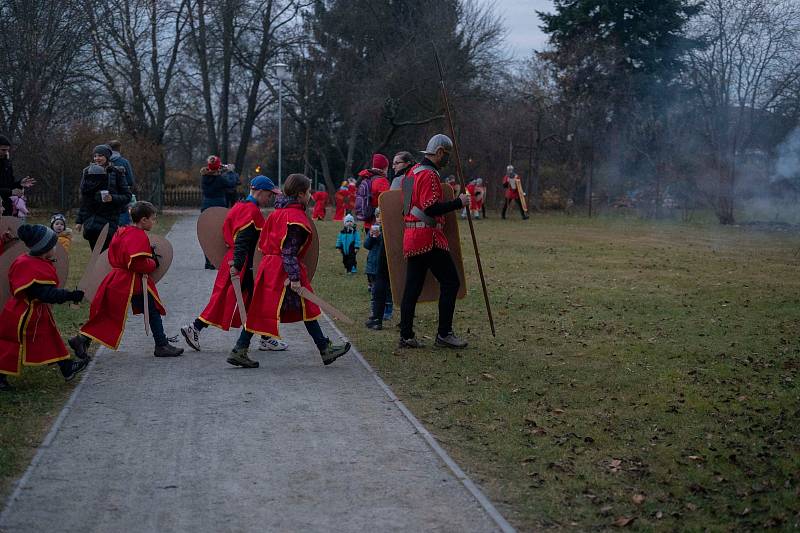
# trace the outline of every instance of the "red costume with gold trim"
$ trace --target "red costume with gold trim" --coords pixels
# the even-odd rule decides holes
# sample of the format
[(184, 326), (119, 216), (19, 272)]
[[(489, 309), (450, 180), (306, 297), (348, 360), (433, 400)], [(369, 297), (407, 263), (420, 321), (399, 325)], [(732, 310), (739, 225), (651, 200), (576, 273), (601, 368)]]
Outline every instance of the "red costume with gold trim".
[(345, 211), (350, 212), (354, 209), (357, 192), (357, 187), (353, 184), (349, 184), (347, 194), (345, 197)]
[[(91, 304), (89, 321), (79, 330), (82, 334), (112, 349), (117, 349), (121, 340), (128, 314), (128, 308), (134, 295), (142, 294), (142, 275), (151, 273), (157, 268), (149, 239), (145, 231), (135, 226), (125, 226), (117, 230), (108, 249), (108, 260), (112, 270), (103, 280)], [(148, 292), (153, 299), (159, 312), (163, 316), (166, 312), (159, 296), (153, 279), (148, 276)], [(144, 311), (137, 306), (133, 306), (133, 314), (140, 314)]]
[(329, 196), (327, 192), (323, 191), (317, 191), (311, 196), (315, 203), (312, 214), (312, 219), (317, 220), (324, 220), (326, 215), (326, 207), (328, 202)]
[(274, 210), (266, 220), (258, 245), (264, 255), (255, 278), (254, 293), (249, 307), (246, 328), (250, 332), (279, 338), (279, 322), (287, 323), (314, 320), (320, 316), (321, 311), (316, 304), (300, 298), (301, 309), (294, 309), (284, 305), (286, 293), (291, 289), (285, 284), (289, 274), (284, 270), (281, 250), (288, 233), (289, 227), (295, 225), (301, 227), (307, 234), (298, 255), (300, 271), (300, 284), (313, 293), (313, 290), (308, 279), (306, 266), (302, 260), (312, 242), (313, 231), (308, 221), (303, 204), (290, 203), (286, 207)]
[(430, 167), (417, 164), (404, 176), (403, 180), (414, 179), (413, 189), (409, 213), (404, 216), (405, 228), (403, 242), (404, 257), (409, 257), (422, 254), (430, 251), (435, 247), (449, 252), (449, 245), (443, 230), (445, 219), (444, 215), (433, 217), (436, 226), (431, 227), (426, 225), (411, 213), (411, 208), (416, 207), (423, 211), (435, 203), (443, 201), (443, 194), (440, 177), (437, 171)]
[[(510, 199), (519, 199), (519, 191), (516, 182), (513, 180), (516, 180), (518, 176), (516, 173), (514, 176), (505, 175), (502, 182), (504, 187), (506, 187), (505, 192), (505, 198)], [(512, 188), (512, 181), (514, 181), (514, 184)]]
[[(224, 239), (228, 249), (220, 265), (209, 302), (199, 317), (202, 322), (221, 329), (227, 331), (231, 328), (241, 328), (241, 322), (230, 274), (229, 262), (233, 260), (234, 252), (234, 243), (239, 232), (252, 225), (260, 232), (264, 225), (264, 218), (258, 206), (253, 201), (242, 201), (236, 203), (230, 210), (225, 218), (222, 229)], [(252, 292), (243, 287), (243, 300), (248, 307)], [(245, 263), (247, 269), (252, 263), (253, 257), (248, 257)]]
[(52, 315), (50, 305), (34, 300), (29, 300), (26, 294), (26, 289), (34, 284), (58, 286), (59, 280), (54, 264), (46, 259), (23, 254), (16, 258), (9, 268), (8, 279), (10, 286), (11, 295), (0, 315), (0, 374), (19, 375), (22, 364), (32, 366), (49, 364), (69, 358), (69, 354), (62, 340)]

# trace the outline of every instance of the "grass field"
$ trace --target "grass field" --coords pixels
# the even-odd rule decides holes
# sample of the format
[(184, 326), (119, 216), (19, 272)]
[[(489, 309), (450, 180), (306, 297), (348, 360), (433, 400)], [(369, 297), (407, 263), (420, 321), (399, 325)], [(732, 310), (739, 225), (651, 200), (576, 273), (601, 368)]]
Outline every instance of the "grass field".
[[(520, 529), (603, 529), (615, 526), (646, 530), (712, 530), (795, 529), (800, 527), (800, 282), (800, 236), (755, 232), (733, 227), (538, 214), (526, 222), (493, 218), (476, 223), (498, 331), (497, 339), (490, 335), (471, 251), (465, 253), (469, 293), (457, 306), (455, 326), (472, 344), (466, 351), (396, 350), (398, 315), (387, 330), (372, 333), (360, 324), (368, 315), (364, 251), (359, 252), (359, 275), (346, 276), (333, 246), (340, 223), (319, 222), (322, 250), (315, 290), (357, 320), (357, 325), (344, 329), (398, 395)], [(431, 344), (435, 329), (435, 305), (419, 306), (416, 332)], [(466, 224), (462, 224), (462, 248), (470, 250)]]
[[(0, 394), (0, 501), (4, 501), (15, 479), (24, 471), (38, 446), (78, 380), (66, 385), (56, 365), (40, 367), (24, 367), (21, 376), (8, 378), (15, 391)], [(73, 310), (68, 304), (53, 306), (54, 317), (65, 340), (75, 334), (88, 317), (89, 304), (85, 303)], [(65, 287), (75, 287), (83, 273), (90, 254), (88, 243), (80, 235), (75, 235), (71, 246), (69, 279)], [(170, 216), (160, 216), (154, 230), (163, 235), (170, 229), (176, 218)], [(29, 223), (41, 223), (48, 224), (49, 220), (29, 219)]]

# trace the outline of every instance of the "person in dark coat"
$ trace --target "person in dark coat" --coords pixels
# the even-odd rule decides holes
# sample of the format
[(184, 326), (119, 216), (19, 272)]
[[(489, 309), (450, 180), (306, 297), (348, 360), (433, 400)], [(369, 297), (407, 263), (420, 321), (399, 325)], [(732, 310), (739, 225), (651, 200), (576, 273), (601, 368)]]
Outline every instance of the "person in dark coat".
[[(216, 155), (212, 155), (207, 158), (207, 166), (201, 169), (201, 188), (203, 196), (201, 206), (201, 212), (211, 207), (228, 207), (228, 194), (230, 190), (238, 185), (238, 175), (230, 172), (227, 166), (223, 166), (220, 158)], [(216, 270), (206, 256), (205, 261), (205, 269)]]
[(83, 170), (80, 186), (80, 205), (75, 227), (76, 231), (81, 232), (93, 250), (103, 227), (108, 222), (109, 228), (105, 242), (101, 244), (105, 251), (118, 227), (120, 213), (127, 208), (132, 198), (131, 193), (126, 181), (124, 169), (111, 164), (112, 149), (106, 145), (98, 145), (94, 150), (92, 163)]
[[(132, 199), (131, 203), (135, 203), (136, 200), (133, 194), (135, 182), (134, 172), (130, 163), (121, 153), (121, 142), (118, 140), (110, 140), (107, 145), (112, 149), (111, 163), (115, 166), (123, 168), (125, 171), (125, 178), (132, 195)], [(128, 209), (124, 209), (119, 218), (119, 226), (129, 225), (131, 220)]]
[(19, 179), (15, 178), (12, 164), (10, 156), (11, 142), (7, 137), (0, 135), (0, 200), (2, 200), (3, 209), (6, 215), (12, 215), (13, 208), (10, 197), (22, 195), (21, 189), (35, 185), (35, 180), (30, 177)]

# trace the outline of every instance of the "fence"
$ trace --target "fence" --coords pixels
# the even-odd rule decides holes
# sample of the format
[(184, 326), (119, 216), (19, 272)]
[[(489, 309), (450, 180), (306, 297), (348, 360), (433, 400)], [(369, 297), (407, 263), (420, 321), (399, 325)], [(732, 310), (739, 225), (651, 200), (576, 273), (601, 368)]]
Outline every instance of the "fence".
[[(202, 192), (199, 186), (183, 185), (168, 185), (163, 188), (163, 195), (159, 183), (155, 181), (150, 183), (138, 183), (136, 187), (137, 199), (150, 201), (159, 207), (200, 207), (202, 200)], [(80, 201), (80, 194), (77, 186), (73, 187), (67, 186), (63, 182), (54, 186), (40, 183), (26, 192), (26, 200), (30, 209), (42, 209), (65, 212), (78, 208)]]

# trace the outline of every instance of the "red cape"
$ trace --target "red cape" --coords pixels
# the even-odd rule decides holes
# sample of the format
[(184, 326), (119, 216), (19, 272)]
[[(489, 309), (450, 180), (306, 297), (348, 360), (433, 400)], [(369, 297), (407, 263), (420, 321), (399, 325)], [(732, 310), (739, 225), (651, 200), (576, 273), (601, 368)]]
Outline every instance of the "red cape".
[(280, 338), (279, 329), (279, 322), (286, 323), (315, 320), (321, 314), (321, 310), (314, 304), (301, 298), (302, 310), (287, 309), (283, 305), (284, 297), (288, 287), (284, 284), (288, 277), (283, 267), (280, 247), (287, 236), (289, 225), (297, 225), (303, 228), (308, 234), (298, 256), (300, 268), (300, 282), (303, 287), (313, 292), (307, 274), (307, 269), (302, 259), (307, 252), (313, 239), (312, 230), (302, 205), (290, 203), (287, 207), (274, 210), (267, 219), (259, 241), (259, 248), (264, 255), (255, 278), (254, 294), (248, 310), (246, 329), (253, 333)]
[(511, 186), (510, 181), (518, 177), (516, 174), (512, 177), (505, 175), (503, 178), (503, 184), (509, 187), (505, 189), (505, 198), (510, 199), (519, 199), (519, 194), (518, 189), (512, 189)]
[(345, 204), (347, 195), (349, 194), (347, 190), (341, 190), (341, 189), (336, 192), (334, 197), (335, 201), (335, 212), (333, 218), (334, 221), (340, 221), (344, 219), (345, 213)]
[[(149, 239), (145, 231), (134, 226), (125, 226), (117, 230), (108, 249), (108, 259), (112, 270), (103, 280), (91, 304), (89, 321), (79, 330), (82, 334), (93, 339), (110, 348), (116, 350), (121, 340), (128, 314), (128, 309), (132, 297), (142, 293), (142, 275), (155, 270), (155, 264)], [(148, 277), (148, 292), (155, 302), (160, 315), (165, 315), (166, 311), (161, 301), (152, 277)], [(140, 314), (144, 311), (137, 306), (133, 306), (133, 314)]]
[(59, 280), (53, 263), (43, 258), (24, 254), (15, 259), (9, 269), (9, 282), (12, 296), (7, 302), (0, 316), (0, 374), (20, 375), (21, 364), (33, 366), (48, 364), (69, 358), (69, 354), (62, 340), (52, 315), (50, 305), (33, 300), (28, 300), (25, 289), (36, 283), (58, 287)]
[[(203, 322), (227, 331), (231, 328), (241, 328), (241, 321), (234, 291), (230, 276), (229, 261), (233, 260), (233, 249), (236, 236), (240, 231), (252, 225), (260, 232), (264, 225), (264, 217), (256, 204), (250, 201), (242, 201), (235, 204), (227, 214), (222, 227), (223, 237), (228, 248), (218, 271), (211, 296), (208, 304), (198, 318)], [(243, 297), (245, 306), (249, 306), (251, 294), (249, 290), (243, 290)], [(247, 269), (252, 263), (253, 257), (248, 257), (245, 264)]]
[(324, 220), (326, 215), (326, 207), (328, 202), (329, 196), (327, 192), (323, 191), (318, 191), (311, 196), (315, 203), (312, 215), (312, 219), (317, 220)]

